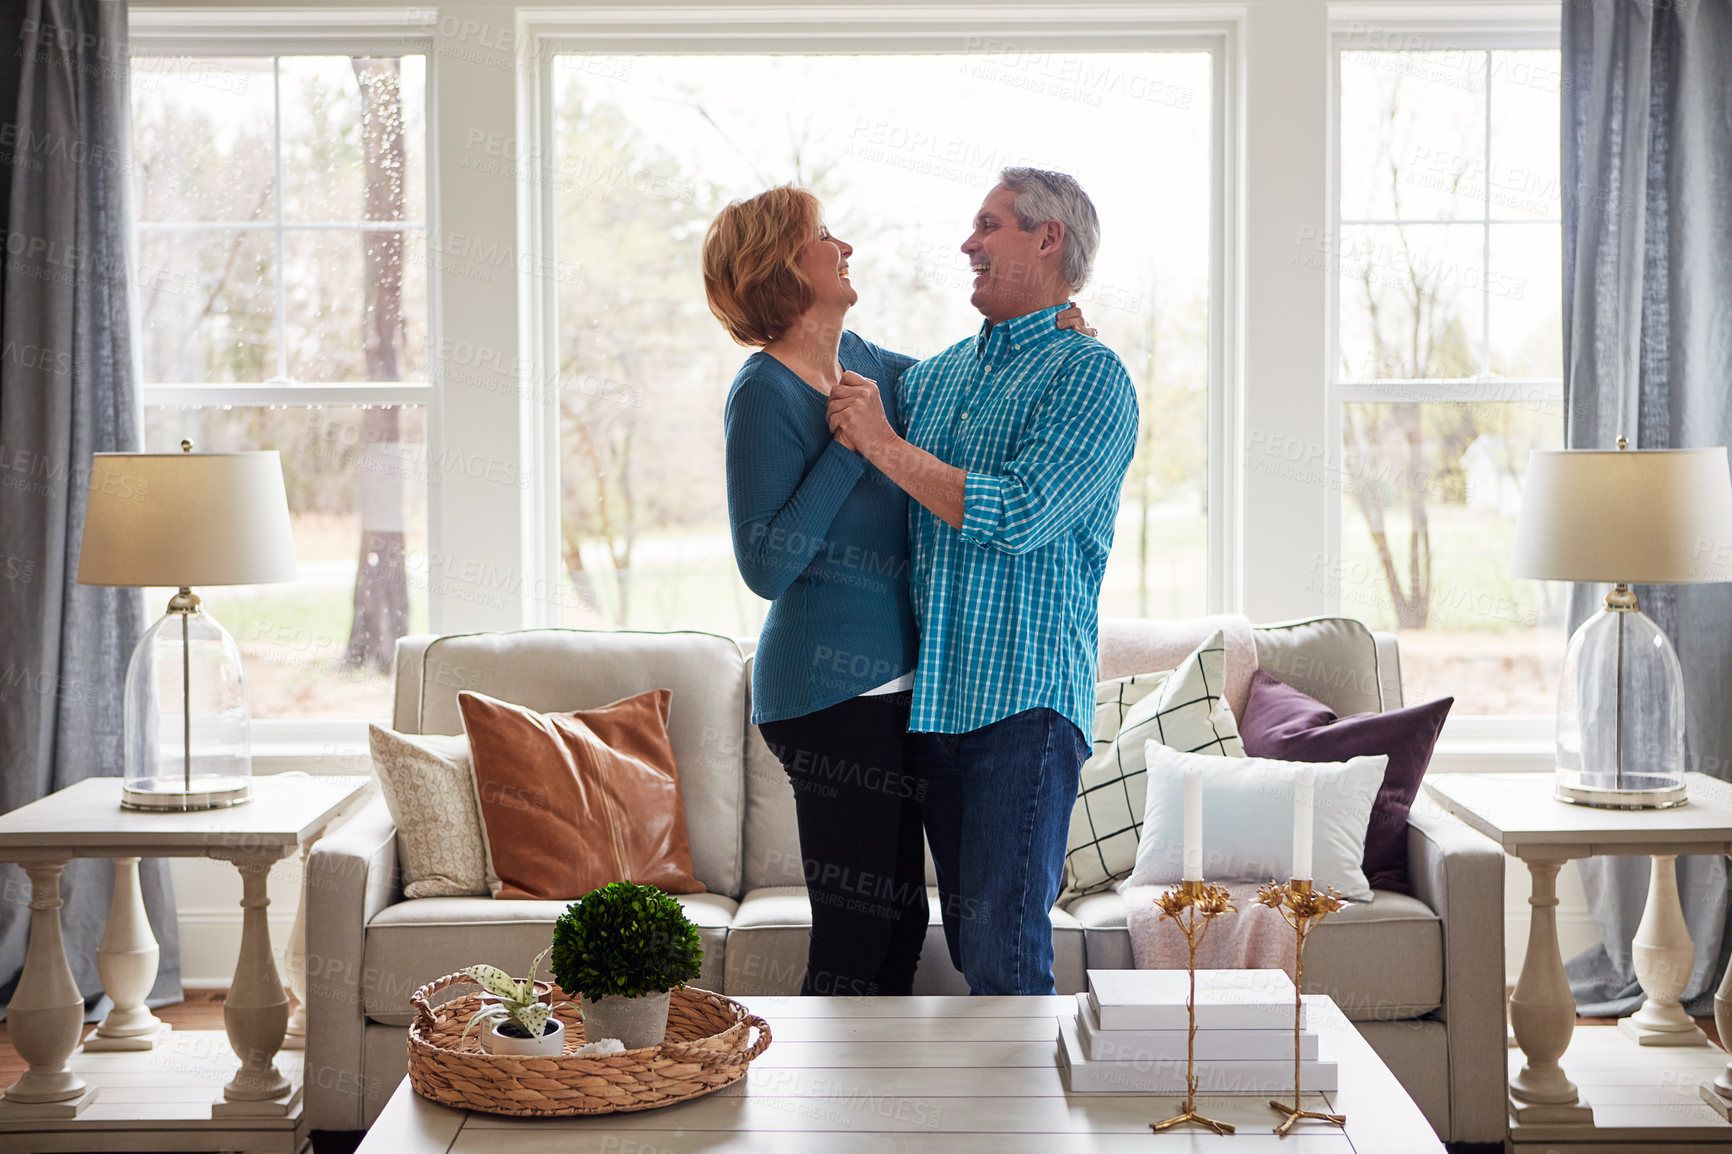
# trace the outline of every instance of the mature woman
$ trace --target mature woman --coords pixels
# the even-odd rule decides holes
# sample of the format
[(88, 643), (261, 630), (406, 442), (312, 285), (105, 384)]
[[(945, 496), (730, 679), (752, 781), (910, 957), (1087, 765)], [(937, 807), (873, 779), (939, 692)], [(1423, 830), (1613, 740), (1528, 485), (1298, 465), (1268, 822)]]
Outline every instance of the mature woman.
[[(731, 386), (724, 410), (727, 497), (736, 559), (748, 587), (771, 602), (755, 655), (752, 717), (791, 779), (813, 922), (803, 994), (909, 994), (928, 920), (920, 784), (905, 771), (904, 754), (917, 642), (908, 589), (907, 495), (828, 428), (827, 396), (846, 372), (877, 382), (887, 418), (900, 435), (904, 430), (895, 384), (914, 359), (879, 348), (842, 327), (857, 294), (847, 275), (852, 246), (829, 233), (813, 194), (788, 185), (727, 206), (710, 226), (702, 250), (708, 305), (735, 341), (761, 350), (748, 357)], [(1064, 327), (1083, 327), (1073, 309), (1060, 319)]]
[(881, 349), (843, 329), (844, 315), (858, 296), (848, 278), (849, 244), (827, 233), (814, 195), (786, 186), (726, 207), (710, 226), (702, 251), (708, 305), (736, 342), (761, 349), (747, 358), (731, 386), (724, 412), (728, 506), (737, 562), (748, 587), (770, 602), (754, 664), (752, 717), (791, 778), (812, 916), (811, 944), (803, 994), (909, 994), (928, 921), (918, 784), (904, 773), (904, 746), (917, 641), (907, 586), (907, 496), (831, 433), (826, 422), (827, 395), (846, 370), (878, 382), (892, 426), (901, 428), (893, 384), (913, 359)]

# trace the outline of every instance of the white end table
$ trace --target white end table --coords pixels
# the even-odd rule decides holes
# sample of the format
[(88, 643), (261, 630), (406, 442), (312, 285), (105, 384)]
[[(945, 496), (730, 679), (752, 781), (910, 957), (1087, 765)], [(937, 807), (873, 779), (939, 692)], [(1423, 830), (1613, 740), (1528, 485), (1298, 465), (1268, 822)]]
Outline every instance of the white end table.
[(273, 863), (296, 852), (362, 801), (370, 778), (285, 774), (254, 777), (252, 801), (233, 808), (186, 813), (121, 810), (121, 778), (90, 778), (0, 817), (0, 860), (20, 863), (32, 881), (30, 934), (23, 971), (8, 1010), (11, 1040), (29, 1069), (0, 1099), (0, 1124), (76, 1117), (96, 1092), (66, 1065), (80, 1041), (84, 1004), (65, 956), (59, 916), (61, 871), (75, 857), (107, 857), (115, 860), (116, 880), (108, 925), (98, 952), (98, 969), (115, 1007), (95, 1035), (107, 1040), (88, 1049), (150, 1049), (163, 1028), (142, 1004), (157, 975), (157, 945), (150, 932), (138, 886), (137, 862), (141, 857), (213, 857), (234, 864), (242, 876), (243, 938), (233, 982), (223, 1008), (229, 1043), (242, 1064), (209, 1112), (216, 1117), (282, 1115), (298, 1109), (300, 1090), (275, 1065), (288, 1022), (288, 998), (273, 959), (266, 916), (266, 878)]
[[(1683, 917), (1676, 883), (1675, 858), (1682, 853), (1732, 855), (1732, 785), (1696, 772), (1685, 775), (1689, 804), (1674, 809), (1630, 811), (1585, 807), (1555, 800), (1552, 774), (1445, 774), (1425, 779), (1426, 791), (1438, 804), (1527, 864), (1532, 879), (1530, 934), (1521, 972), (1510, 1000), (1511, 1025), (1526, 1062), (1510, 1079), (1511, 1115), (1519, 1122), (1593, 1124), (1593, 1110), (1559, 1065), (1574, 1033), (1576, 1011), (1556, 934), (1556, 877), (1564, 861), (1599, 855), (1649, 854), (1652, 864), (1647, 905), (1633, 945), (1637, 974), (1646, 997), (1641, 1010), (1619, 1024), (1640, 1045), (1707, 1045), (1706, 1040), (1677, 1003), (1693, 968), (1694, 952)], [(1722, 996), (1732, 996), (1732, 988), (1722, 985)]]

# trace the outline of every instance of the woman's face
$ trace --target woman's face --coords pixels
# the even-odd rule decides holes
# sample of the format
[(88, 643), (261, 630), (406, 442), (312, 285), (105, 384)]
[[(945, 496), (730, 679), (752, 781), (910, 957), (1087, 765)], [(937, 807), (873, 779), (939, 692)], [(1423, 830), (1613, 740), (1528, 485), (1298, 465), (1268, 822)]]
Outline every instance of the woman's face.
[(848, 243), (830, 234), (825, 226), (820, 226), (818, 237), (809, 243), (802, 252), (799, 261), (801, 270), (810, 284), (813, 294), (813, 307), (832, 307), (838, 304), (845, 310), (857, 301), (857, 293), (849, 281), (848, 259), (854, 249)]

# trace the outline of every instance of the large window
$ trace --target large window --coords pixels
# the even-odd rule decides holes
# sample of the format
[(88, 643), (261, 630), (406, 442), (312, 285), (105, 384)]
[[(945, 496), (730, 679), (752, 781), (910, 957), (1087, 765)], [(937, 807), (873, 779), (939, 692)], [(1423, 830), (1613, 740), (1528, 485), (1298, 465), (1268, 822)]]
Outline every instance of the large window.
[[(281, 453), (299, 565), (299, 580), (281, 585), (196, 590), (241, 646), (255, 717), (389, 716), (389, 667), (396, 637), (425, 624), (427, 458), (423, 416), (427, 374), (425, 68), (422, 56), (296, 56), (229, 58), (139, 55), (133, 58), (134, 183), (147, 450), (173, 452), (184, 438), (203, 450), (275, 449)], [(147, 607), (159, 613), (168, 593), (151, 590)]]
[(723, 491), (721, 411), (728, 387), (744, 357), (706, 309), (698, 256), (706, 225), (724, 203), (791, 180), (822, 199), (829, 228), (853, 244), (852, 281), (861, 294), (848, 326), (874, 342), (924, 358), (978, 331), (961, 244), (980, 202), (1004, 165), (1029, 164), (1073, 172), (1095, 200), (1104, 224), (1095, 277), (1077, 297), (1091, 323), (1126, 362), (1141, 394), (1141, 443), (1126, 483), (1101, 609), (1105, 615), (1189, 616), (1207, 611), (1206, 494), (1210, 362), (1212, 57), (1206, 52), (1050, 54), (989, 43), (982, 51), (936, 55), (558, 56), (553, 63), (554, 149), (549, 177), (556, 205), (562, 552), (567, 623), (756, 634), (766, 606), (736, 576)]
[(1344, 612), (1400, 633), (1408, 697), (1455, 695), (1457, 714), (1540, 714), (1552, 712), (1563, 641), (1564, 587), (1506, 576), (1528, 451), (1562, 446), (1560, 314), (1559, 57), (1553, 50), (1436, 50), (1428, 49), (1339, 53), (1339, 228), (1307, 245), (1303, 257), (1336, 272), (1338, 329), (1334, 393), (1340, 430), (1340, 569), (1319, 575)]

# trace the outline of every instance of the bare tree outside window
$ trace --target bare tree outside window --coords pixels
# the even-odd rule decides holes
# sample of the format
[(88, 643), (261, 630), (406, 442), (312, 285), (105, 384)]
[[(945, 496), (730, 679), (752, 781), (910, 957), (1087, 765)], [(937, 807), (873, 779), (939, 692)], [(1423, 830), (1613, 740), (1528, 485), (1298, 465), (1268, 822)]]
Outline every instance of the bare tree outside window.
[(1344, 52), (1341, 59), (1341, 226), (1323, 247), (1340, 286), (1338, 385), (1351, 391), (1340, 407), (1341, 559), (1327, 586), (1345, 613), (1403, 634), (1404, 673), (1414, 696), (1454, 693), (1459, 713), (1549, 713), (1563, 607), (1552, 589), (1507, 577), (1507, 563), (1528, 451), (1561, 444), (1556, 175), (1557, 57), (1545, 52)]
[[(344, 662), (351, 668), (365, 666), (389, 674), (398, 638), (409, 632), (409, 610), (404, 529), (404, 504), (398, 409), (382, 405), (363, 412), (363, 443), (359, 474), (361, 535), (354, 590), (354, 610)], [(361, 128), (364, 162), (364, 222), (404, 221), (404, 144), (400, 64), (396, 58), (358, 57), (351, 60), (361, 99)], [(366, 303), (361, 326), (367, 381), (401, 380), (402, 306), (403, 233), (374, 229), (362, 233), (362, 288)]]
[[(424, 381), (427, 373), (424, 196), (425, 63), (421, 57), (134, 58), (134, 174), (147, 449), (163, 452), (186, 438), (208, 451), (275, 449), (281, 454), (299, 565), (299, 580), (285, 585), (200, 590), (240, 644), (256, 717), (389, 716), (389, 668), (398, 636), (426, 623), (426, 468), (424, 411), (417, 406), (368, 401), (368, 384)], [(297, 403), (294, 385), (338, 385), (357, 393), (352, 404)], [(265, 389), (270, 399), (225, 389)]]

